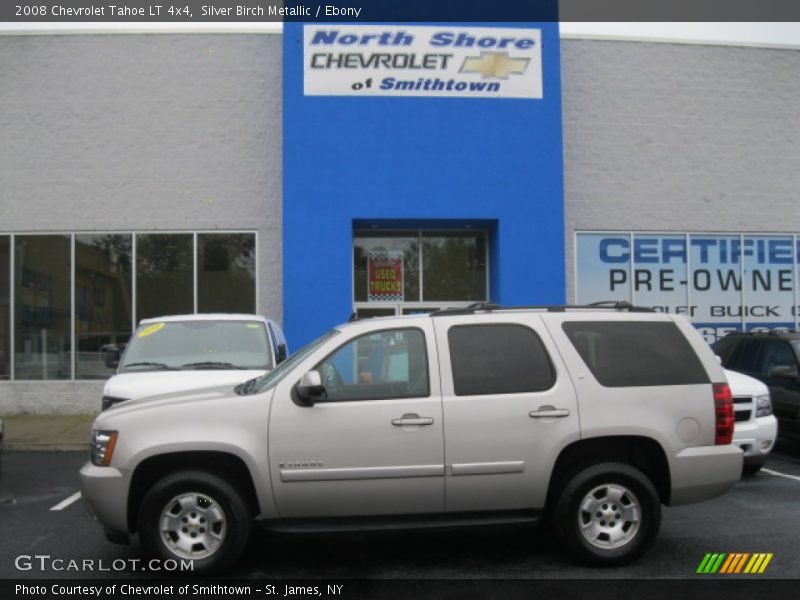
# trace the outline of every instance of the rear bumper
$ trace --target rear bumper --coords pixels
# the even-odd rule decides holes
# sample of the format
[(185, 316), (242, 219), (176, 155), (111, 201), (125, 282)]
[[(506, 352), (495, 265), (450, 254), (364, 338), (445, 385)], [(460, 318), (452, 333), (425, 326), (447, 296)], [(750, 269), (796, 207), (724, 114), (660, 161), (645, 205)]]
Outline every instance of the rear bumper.
[(127, 516), (127, 507), (129, 479), (124, 473), (114, 467), (100, 467), (87, 462), (80, 471), (82, 494), (90, 514), (112, 535), (127, 535), (128, 531)]
[(705, 501), (721, 495), (741, 479), (743, 460), (742, 450), (734, 444), (728, 445), (695, 447), (683, 449), (674, 455), (671, 466), (671, 485), (670, 505), (679, 505)]

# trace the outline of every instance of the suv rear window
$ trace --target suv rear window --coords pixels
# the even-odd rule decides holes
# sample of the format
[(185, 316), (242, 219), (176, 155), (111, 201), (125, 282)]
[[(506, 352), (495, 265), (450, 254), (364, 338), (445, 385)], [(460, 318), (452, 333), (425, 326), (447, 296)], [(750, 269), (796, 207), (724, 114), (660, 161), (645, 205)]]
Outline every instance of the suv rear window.
[(528, 327), (512, 324), (454, 326), (448, 330), (448, 334), (455, 393), (460, 396), (533, 392), (549, 389), (555, 381), (555, 373), (549, 357), (538, 334)]
[(620, 387), (670, 385), (682, 385), (710, 383), (707, 373), (696, 355), (694, 350), (675, 324), (670, 322), (576, 322), (563, 322), (563, 329), (572, 343), (599, 383), (607, 387)]

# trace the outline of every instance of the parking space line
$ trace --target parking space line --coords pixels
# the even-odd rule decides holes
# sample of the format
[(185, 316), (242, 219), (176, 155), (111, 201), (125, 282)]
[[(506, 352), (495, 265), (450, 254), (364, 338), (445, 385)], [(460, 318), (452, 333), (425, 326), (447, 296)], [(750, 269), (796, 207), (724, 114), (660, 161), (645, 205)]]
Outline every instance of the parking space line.
[(800, 476), (791, 475), (775, 471), (770, 469), (762, 468), (761, 471), (768, 474), (781, 477), (792, 479), (800, 482)]
[(51, 511), (58, 511), (62, 510), (77, 501), (81, 496), (81, 492), (79, 491), (72, 495), (49, 509)]

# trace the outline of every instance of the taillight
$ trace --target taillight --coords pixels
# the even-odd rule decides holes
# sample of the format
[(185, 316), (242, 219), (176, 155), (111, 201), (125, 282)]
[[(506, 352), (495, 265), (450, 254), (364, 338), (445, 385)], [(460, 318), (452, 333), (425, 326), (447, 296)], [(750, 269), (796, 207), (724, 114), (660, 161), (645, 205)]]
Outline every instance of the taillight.
[(734, 429), (734, 416), (732, 396), (730, 388), (727, 383), (713, 383), (713, 392), (715, 411), (715, 445), (723, 445), (730, 444), (732, 440)]

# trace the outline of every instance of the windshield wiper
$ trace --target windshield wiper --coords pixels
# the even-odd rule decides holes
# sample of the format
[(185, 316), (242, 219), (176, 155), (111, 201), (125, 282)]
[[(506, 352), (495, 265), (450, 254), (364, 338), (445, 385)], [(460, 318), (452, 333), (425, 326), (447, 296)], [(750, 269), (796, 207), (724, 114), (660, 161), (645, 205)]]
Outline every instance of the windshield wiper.
[(176, 367), (169, 366), (163, 363), (155, 362), (136, 362), (123, 365), (123, 370), (132, 367), (143, 366), (154, 367), (159, 369), (170, 370), (177, 370)]
[(204, 368), (202, 367), (225, 369), (245, 369), (245, 367), (237, 366), (232, 364), (228, 362), (208, 361), (202, 361), (200, 362), (195, 362), (183, 364), (180, 368)]

